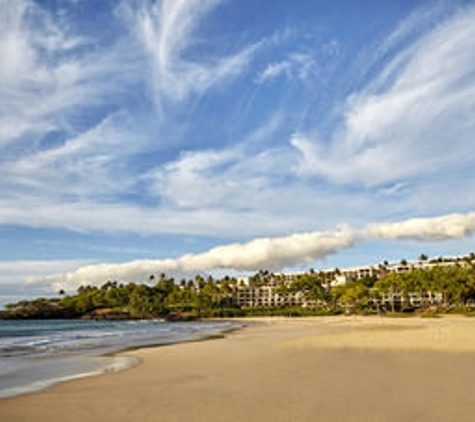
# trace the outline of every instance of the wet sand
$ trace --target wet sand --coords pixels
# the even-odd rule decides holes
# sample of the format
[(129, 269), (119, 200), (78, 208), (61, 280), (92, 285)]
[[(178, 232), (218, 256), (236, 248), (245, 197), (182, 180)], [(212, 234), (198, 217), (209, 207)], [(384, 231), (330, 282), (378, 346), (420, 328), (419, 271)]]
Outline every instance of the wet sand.
[(475, 319), (456, 317), (433, 319), (397, 319), (373, 317), (330, 317), (289, 320), (285, 319), (261, 320), (260, 324), (247, 327), (222, 339), (145, 349), (129, 352), (142, 359), (142, 364), (129, 370), (60, 384), (42, 392), (0, 401), (0, 418), (1, 422), (56, 421), (66, 422), (102, 421), (201, 421), (206, 422), (249, 421), (474, 421), (475, 361)]

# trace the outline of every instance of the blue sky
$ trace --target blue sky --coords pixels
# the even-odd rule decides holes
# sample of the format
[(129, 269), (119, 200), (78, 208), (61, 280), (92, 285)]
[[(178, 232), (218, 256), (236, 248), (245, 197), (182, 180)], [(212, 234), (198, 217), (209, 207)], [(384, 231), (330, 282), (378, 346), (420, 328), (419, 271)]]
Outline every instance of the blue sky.
[(54, 1), (0, 0), (0, 254), (0, 303), (66, 288), (73, 291), (78, 285), (111, 277), (140, 282), (149, 271), (185, 273), (196, 271), (275, 269), (340, 267), (428, 255), (463, 254), (474, 251), (475, 170), (475, 1), (338, 1), (190, 0)]

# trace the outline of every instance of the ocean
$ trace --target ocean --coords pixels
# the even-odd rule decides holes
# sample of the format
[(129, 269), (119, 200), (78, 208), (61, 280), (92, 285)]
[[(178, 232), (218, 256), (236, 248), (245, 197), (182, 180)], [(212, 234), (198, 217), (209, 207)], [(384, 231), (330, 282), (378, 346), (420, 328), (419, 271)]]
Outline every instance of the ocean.
[(114, 353), (125, 349), (155, 345), (163, 345), (196, 340), (217, 334), (242, 325), (238, 322), (167, 322), (159, 320), (129, 321), (42, 320), (0, 320), (0, 398), (3, 398), (40, 390), (59, 382), (87, 376), (125, 369), (138, 364), (138, 359), (131, 357), (114, 355)]

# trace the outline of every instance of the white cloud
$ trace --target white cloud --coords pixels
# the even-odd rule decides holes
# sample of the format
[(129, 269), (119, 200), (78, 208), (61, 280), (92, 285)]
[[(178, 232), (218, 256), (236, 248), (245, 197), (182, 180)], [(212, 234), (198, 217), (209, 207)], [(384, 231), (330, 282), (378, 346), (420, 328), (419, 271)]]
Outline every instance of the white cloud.
[(206, 231), (214, 236), (227, 234), (239, 238), (260, 235), (275, 235), (296, 231), (304, 231), (311, 227), (315, 228), (315, 221), (335, 224), (343, 219), (349, 212), (359, 214), (368, 205), (368, 197), (361, 195), (342, 194), (338, 192), (301, 183), (293, 178), (292, 167), (298, 157), (293, 151), (286, 148), (271, 148), (254, 151), (253, 146), (259, 137), (259, 133), (252, 133), (246, 141), (228, 149), (184, 152), (177, 160), (168, 163), (160, 169), (150, 172), (148, 176), (152, 187), (151, 193), (162, 200), (162, 207), (181, 216), (182, 224), (189, 220), (196, 221), (196, 214), (204, 216), (209, 215)]
[(103, 203), (87, 201), (46, 201), (42, 198), (27, 197), (10, 200), (0, 200), (0, 223), (5, 225), (12, 224), (46, 228), (64, 228), (71, 231), (86, 232), (96, 231), (100, 233), (131, 233), (147, 235), (160, 234), (191, 235), (210, 235), (221, 238), (229, 236), (238, 237), (248, 237), (257, 234), (275, 234), (304, 225), (310, 225), (308, 218), (303, 224), (296, 216), (279, 216), (277, 212), (271, 218), (267, 212), (230, 210), (223, 209), (216, 207), (212, 208), (188, 209), (181, 210), (173, 208), (149, 208), (117, 202), (107, 202)]
[(312, 76), (317, 72), (316, 62), (310, 53), (302, 52), (298, 52), (289, 54), (287, 58), (281, 61), (268, 64), (267, 67), (258, 74), (255, 79), (255, 83), (260, 84), (270, 82), (280, 77), (285, 77), (289, 79), (297, 79), (303, 82), (307, 81)]
[[(269, 137), (278, 137), (284, 118), (278, 113), (250, 132), (233, 145), (226, 148), (189, 151), (183, 151), (177, 159), (149, 172), (146, 178), (150, 183), (151, 194), (162, 200), (164, 206), (177, 211), (189, 211), (199, 210), (212, 213), (218, 209), (234, 216), (230, 220), (238, 222), (240, 217), (246, 222), (239, 224), (238, 232), (242, 230), (241, 226), (250, 224), (250, 220), (264, 222), (269, 209), (278, 199), (283, 203), (290, 193), (277, 181), (291, 175), (289, 169), (296, 156), (287, 148), (276, 148), (260, 149), (259, 144), (268, 141)], [(288, 227), (283, 221), (279, 221), (284, 227)], [(242, 215), (243, 210), (248, 211)]]
[(279, 160), (286, 160), (283, 156), (279, 157), (278, 152), (257, 154), (256, 156), (249, 155), (243, 150), (239, 148), (232, 148), (219, 151), (214, 150), (184, 153), (177, 161), (169, 163), (152, 175), (155, 180), (154, 185), (157, 195), (168, 202), (170, 206), (185, 209), (217, 209), (238, 211), (240, 209), (255, 209), (260, 202), (259, 197), (267, 196), (268, 185), (271, 171), (270, 166), (277, 164)]
[(364, 89), (349, 96), (342, 111), (342, 124), (334, 130), (330, 142), (324, 143), (310, 135), (301, 134), (294, 136), (291, 142), (303, 155), (299, 171), (308, 174), (319, 175), (338, 183), (362, 184), (370, 187), (398, 181), (417, 176), (426, 176), (473, 163), (473, 155), (465, 153), (473, 142), (472, 135), (475, 130), (475, 79), (473, 71), (475, 67), (475, 7), (467, 7), (398, 53)]
[(125, 113), (119, 112), (110, 115), (90, 129), (76, 136), (66, 140), (60, 145), (26, 154), (15, 161), (0, 162), (0, 171), (3, 175), (0, 185), (3, 191), (3, 199), (14, 198), (23, 195), (25, 191), (30, 193), (35, 192), (38, 197), (42, 196), (45, 203), (59, 201), (65, 198), (85, 198), (89, 200), (103, 195), (107, 195), (126, 190), (132, 182), (129, 177), (113, 170), (119, 166), (118, 160), (135, 148), (138, 142), (130, 142), (138, 138), (128, 127), (128, 119)]
[(108, 280), (118, 280), (126, 282), (145, 282), (151, 274), (163, 272), (175, 275), (189, 275), (221, 269), (230, 269), (240, 271), (255, 271), (259, 269), (279, 270), (304, 264), (309, 265), (316, 260), (322, 260), (331, 255), (365, 241), (373, 239), (410, 239), (420, 241), (439, 241), (449, 239), (459, 239), (475, 233), (475, 212), (467, 214), (454, 214), (430, 218), (412, 219), (394, 223), (378, 223), (370, 224), (361, 229), (353, 229), (347, 226), (342, 226), (332, 231), (300, 233), (278, 238), (258, 238), (243, 244), (236, 243), (213, 248), (206, 252), (194, 254), (187, 254), (175, 259), (147, 260), (140, 260), (119, 264), (101, 264), (84, 266), (69, 272), (38, 278), (39, 282), (48, 282), (55, 291), (62, 288), (72, 290), (83, 284), (101, 284)]
[(381, 55), (387, 54), (391, 50), (399, 47), (411, 37), (415, 37), (429, 30), (445, 16), (449, 14), (456, 2), (452, 5), (444, 2), (434, 2), (417, 8), (401, 21), (389, 35), (378, 47), (378, 54)]
[(8, 285), (25, 281), (30, 282), (35, 279), (49, 275), (53, 273), (70, 271), (80, 266), (87, 265), (91, 261), (79, 260), (49, 260), (45, 261), (37, 260), (17, 260), (5, 262), (0, 261), (0, 286)]
[(4, 34), (0, 40), (0, 54), (2, 61), (0, 72), (0, 147), (4, 147), (16, 141), (28, 138), (40, 141), (45, 134), (58, 130), (70, 130), (72, 117), (87, 107), (108, 103), (112, 91), (116, 94), (135, 81), (134, 72), (138, 65), (137, 60), (130, 59), (135, 53), (121, 45), (120, 40), (106, 52), (93, 49), (84, 49), (91, 41), (80, 35), (72, 33), (67, 26), (35, 2), (27, 0), (10, 1), (2, 0), (0, 6), (2, 13), (0, 19), (0, 33)]
[(219, 269), (234, 269), (240, 271), (254, 270), (259, 268), (278, 269), (303, 263), (310, 263), (317, 259), (322, 259), (344, 248), (350, 247), (355, 241), (353, 233), (348, 229), (343, 227), (333, 232), (320, 232), (297, 234), (280, 238), (260, 238), (244, 244), (233, 244), (217, 247), (203, 253), (195, 254), (188, 254), (176, 259), (152, 260), (142, 260), (119, 264), (102, 264), (86, 266), (71, 272), (49, 276), (40, 280), (50, 283), (56, 291), (61, 288), (70, 289), (75, 289), (82, 284), (101, 284), (106, 280), (119, 280), (127, 282), (148, 280), (149, 275), (164, 272), (171, 274), (189, 275)]
[(159, 196), (180, 207), (198, 207), (203, 208), (226, 200), (226, 196), (232, 191), (233, 186), (238, 187), (240, 181), (228, 179), (224, 185), (218, 182), (216, 172), (233, 164), (242, 157), (238, 151), (229, 151), (225, 150), (220, 152), (216, 151), (203, 151), (192, 153), (184, 153), (179, 160), (169, 163), (162, 169), (158, 170), (154, 176), (157, 179), (155, 183)]
[(221, 57), (212, 57), (207, 60), (194, 60), (187, 55), (190, 47), (198, 45), (199, 33), (196, 28), (204, 16), (209, 13), (220, 4), (222, 0), (166, 0), (159, 2), (152, 3), (144, 2), (138, 13), (133, 9), (128, 12), (132, 19), (138, 37), (147, 54), (150, 68), (150, 75), (153, 87), (155, 99), (159, 112), (163, 112), (163, 102), (167, 100), (180, 101), (186, 100), (191, 94), (199, 94), (240, 74), (247, 66), (258, 48), (257, 44), (245, 48), (232, 55)]
[(426, 241), (443, 240), (447, 239), (460, 238), (473, 234), (475, 231), (475, 212), (465, 214), (453, 214), (432, 218), (420, 218), (407, 220), (402, 222), (390, 223), (377, 223), (369, 224), (363, 231), (364, 235), (372, 238), (389, 239), (410, 239)]
[(6, 303), (14, 303), (24, 299), (49, 296), (58, 292), (53, 290), (50, 283), (44, 281), (49, 275), (61, 272), (71, 271), (81, 266), (87, 265), (91, 261), (79, 260), (51, 260), (47, 261), (33, 260), (15, 260), (17, 261), (0, 262), (0, 310)]

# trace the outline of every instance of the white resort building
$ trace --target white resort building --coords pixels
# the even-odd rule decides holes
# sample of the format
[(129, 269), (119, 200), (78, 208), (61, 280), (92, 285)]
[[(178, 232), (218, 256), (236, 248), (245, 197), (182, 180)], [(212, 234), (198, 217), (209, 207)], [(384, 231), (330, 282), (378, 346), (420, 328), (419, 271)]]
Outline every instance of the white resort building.
[(235, 304), (241, 307), (273, 307), (296, 306), (304, 306), (305, 302), (303, 292), (292, 293), (284, 291), (285, 287), (290, 285), (293, 281), (297, 279), (300, 274), (285, 275), (280, 274), (274, 276), (266, 285), (260, 286), (251, 286), (248, 280), (242, 281), (237, 287), (233, 297)]
[[(402, 261), (398, 263), (387, 263), (376, 265), (370, 265), (341, 269), (329, 269), (315, 272), (311, 271), (306, 273), (289, 273), (273, 274), (265, 285), (251, 285), (250, 279), (241, 279), (239, 283), (234, 290), (232, 300), (235, 305), (246, 308), (263, 307), (267, 308), (292, 306), (311, 307), (316, 305), (316, 301), (307, 299), (302, 291), (293, 291), (288, 288), (303, 275), (311, 276), (315, 275), (327, 290), (351, 282), (370, 278), (378, 279), (390, 272), (402, 273), (418, 269), (429, 269), (439, 266), (468, 265), (467, 259), (458, 258), (440, 258), (436, 260), (421, 260), (413, 262)], [(415, 292), (403, 297), (397, 293), (385, 295), (377, 302), (383, 305), (398, 303), (417, 307), (426, 304), (441, 304), (443, 299), (442, 294), (427, 292), (423, 293)]]

